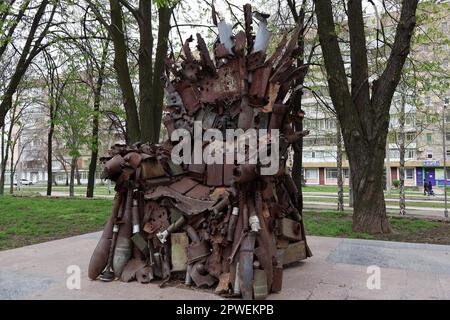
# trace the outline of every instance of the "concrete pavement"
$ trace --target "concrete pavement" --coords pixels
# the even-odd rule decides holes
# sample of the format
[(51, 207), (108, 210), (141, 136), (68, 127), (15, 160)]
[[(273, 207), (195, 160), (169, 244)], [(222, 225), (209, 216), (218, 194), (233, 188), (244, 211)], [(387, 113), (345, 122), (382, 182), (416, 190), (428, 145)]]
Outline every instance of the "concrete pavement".
[[(269, 299), (450, 299), (450, 246), (334, 238), (309, 236), (309, 244), (315, 256), (295, 266), (284, 270), (283, 289), (279, 294), (270, 294)], [(196, 299), (222, 299), (208, 290), (190, 289), (183, 286), (159, 288), (157, 283), (144, 285), (134, 282), (130, 283), (90, 281), (87, 277), (87, 268), (90, 256), (101, 233), (92, 233), (75, 237), (0, 252), (0, 299)], [(66, 283), (70, 275), (66, 273), (70, 265), (80, 266), (81, 274), (81, 289), (68, 289)], [(368, 289), (367, 283), (369, 276), (373, 280), (377, 275), (376, 267), (369, 275), (367, 266), (379, 265), (380, 289)]]

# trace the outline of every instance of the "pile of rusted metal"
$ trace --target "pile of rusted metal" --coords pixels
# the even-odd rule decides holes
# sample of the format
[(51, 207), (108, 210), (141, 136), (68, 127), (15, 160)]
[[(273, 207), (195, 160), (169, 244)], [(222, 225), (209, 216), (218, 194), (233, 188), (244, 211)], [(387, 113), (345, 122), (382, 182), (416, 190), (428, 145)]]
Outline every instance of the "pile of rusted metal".
[[(215, 293), (231, 296), (241, 296), (245, 299), (263, 299), (271, 292), (281, 291), (283, 267), (311, 255), (305, 237), (298, 191), (286, 168), (287, 150), (308, 132), (294, 132), (292, 124), (293, 118), (303, 116), (293, 114), (289, 101), (295, 81), (304, 71), (304, 66), (295, 66), (299, 29), (292, 30), (290, 38), (285, 34), (269, 58), (266, 52), (270, 38), (265, 15), (252, 13), (250, 5), (245, 5), (245, 30), (233, 34), (233, 28), (223, 20), (217, 22), (215, 12), (213, 16), (219, 32), (212, 59), (202, 37), (197, 33), (198, 59), (190, 48), (191, 37), (183, 47), (182, 63), (178, 64), (168, 57), (166, 61), (166, 83), (167, 111), (163, 120), (170, 137), (173, 131), (181, 128), (193, 132), (194, 121), (201, 121), (203, 130), (214, 128), (224, 132), (228, 129), (279, 129), (280, 133), (278, 172), (273, 175), (261, 175), (262, 164), (217, 163), (177, 164), (171, 159), (171, 151), (179, 142), (167, 141), (159, 145), (140, 143), (132, 145), (114, 145), (104, 159), (104, 177), (116, 182), (116, 194), (111, 216), (90, 261), (88, 276), (92, 279), (148, 282), (154, 279), (183, 279), (187, 285), (215, 287)], [(254, 36), (252, 29), (253, 16), (259, 20), (259, 28)], [(268, 134), (267, 147), (272, 148)]]

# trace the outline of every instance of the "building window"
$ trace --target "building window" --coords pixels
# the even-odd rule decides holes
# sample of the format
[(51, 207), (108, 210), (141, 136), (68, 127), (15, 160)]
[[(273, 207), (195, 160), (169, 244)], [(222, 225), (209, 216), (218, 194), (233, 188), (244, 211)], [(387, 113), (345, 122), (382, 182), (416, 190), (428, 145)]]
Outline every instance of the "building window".
[(427, 143), (432, 143), (432, 133), (427, 133), (426, 135)]
[(447, 32), (448, 30), (448, 24), (445, 20), (443, 23), (442, 21), (441, 27), (442, 25), (442, 30), (443, 32)]
[(413, 180), (414, 178), (414, 169), (412, 168), (405, 168), (405, 179), (408, 180)]
[(432, 159), (433, 158), (433, 154), (431, 153), (427, 153), (427, 157), (428, 159)]
[(326, 178), (329, 179), (337, 179), (337, 169), (326, 169)]
[(442, 68), (444, 69), (448, 69), (449, 64), (448, 61), (449, 63), (448, 59), (444, 59), (442, 63)]
[(415, 139), (416, 135), (415, 133), (406, 133), (406, 141), (409, 142), (413, 141)]
[(446, 155), (449, 156), (450, 156), (450, 150), (446, 150)]
[(306, 169), (305, 172), (305, 179), (309, 180), (309, 179), (313, 180), (317, 180), (318, 178), (318, 170), (316, 169)]
[(424, 105), (430, 106), (431, 104), (431, 98), (428, 96), (426, 96), (425, 99), (424, 103), (426, 104)]
[(407, 159), (411, 159), (415, 158), (415, 150), (413, 149), (407, 149), (406, 152), (406, 157)]

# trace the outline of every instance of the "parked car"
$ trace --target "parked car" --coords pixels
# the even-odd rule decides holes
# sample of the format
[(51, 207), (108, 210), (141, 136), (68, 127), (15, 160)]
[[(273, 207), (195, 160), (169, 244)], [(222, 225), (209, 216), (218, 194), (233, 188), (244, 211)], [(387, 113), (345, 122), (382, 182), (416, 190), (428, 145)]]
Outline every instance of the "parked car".
[[(33, 182), (26, 179), (21, 179), (21, 183), (20, 184), (24, 186), (26, 186), (33, 185)], [(17, 186), (17, 181), (15, 181), (14, 184), (15, 185)]]

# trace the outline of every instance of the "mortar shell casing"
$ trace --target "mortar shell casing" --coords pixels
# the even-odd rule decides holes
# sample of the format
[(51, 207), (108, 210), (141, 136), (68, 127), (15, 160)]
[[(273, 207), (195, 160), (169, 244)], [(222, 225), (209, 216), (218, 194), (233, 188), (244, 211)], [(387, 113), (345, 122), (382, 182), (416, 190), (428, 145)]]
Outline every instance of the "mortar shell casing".
[(117, 240), (117, 242), (114, 254), (113, 261), (113, 269), (116, 276), (116, 277), (120, 277), (121, 274), (124, 268), (126, 263), (128, 262), (131, 257), (132, 253), (132, 243), (130, 239), (119, 237)]

